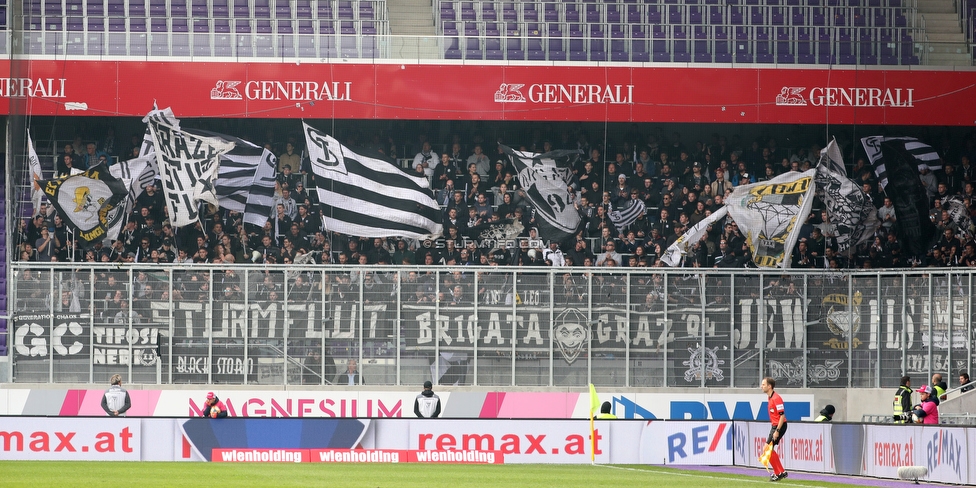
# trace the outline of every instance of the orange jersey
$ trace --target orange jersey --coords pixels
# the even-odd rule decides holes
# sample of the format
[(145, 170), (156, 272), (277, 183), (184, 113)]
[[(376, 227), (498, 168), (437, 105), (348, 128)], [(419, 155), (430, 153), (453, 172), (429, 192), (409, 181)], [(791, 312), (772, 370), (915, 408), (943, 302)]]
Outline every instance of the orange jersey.
[(768, 400), (768, 410), (769, 418), (773, 426), (778, 426), (781, 416), (785, 415), (785, 409), (783, 401), (780, 395), (774, 391)]

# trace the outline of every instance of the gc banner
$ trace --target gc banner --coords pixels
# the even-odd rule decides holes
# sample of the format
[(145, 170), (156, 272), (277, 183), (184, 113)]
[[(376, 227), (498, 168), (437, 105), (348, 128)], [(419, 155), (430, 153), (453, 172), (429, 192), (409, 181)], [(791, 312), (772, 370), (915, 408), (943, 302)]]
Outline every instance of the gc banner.
[(55, 358), (87, 358), (90, 353), (88, 318), (87, 314), (68, 313), (44, 314), (18, 315), (14, 318), (13, 350), (17, 360), (46, 359), (51, 355)]

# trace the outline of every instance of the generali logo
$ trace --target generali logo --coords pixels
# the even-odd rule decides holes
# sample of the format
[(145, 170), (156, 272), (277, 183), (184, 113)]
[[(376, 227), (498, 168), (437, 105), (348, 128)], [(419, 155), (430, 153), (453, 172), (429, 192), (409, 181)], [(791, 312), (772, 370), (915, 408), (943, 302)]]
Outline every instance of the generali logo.
[(914, 106), (914, 88), (870, 88), (814, 87), (809, 89), (802, 87), (783, 86), (775, 99), (776, 106), (833, 106), (910, 108)]
[(525, 88), (525, 84), (502, 83), (494, 93), (494, 101), (498, 103), (523, 103), (528, 102), (544, 104), (633, 104), (633, 85), (564, 84), (533, 84)]
[(215, 100), (256, 100), (309, 102), (320, 101), (351, 101), (351, 88), (352, 82), (342, 82), (336, 81), (330, 82), (300, 81), (256, 80), (244, 82), (237, 80), (218, 80), (210, 92), (210, 99)]

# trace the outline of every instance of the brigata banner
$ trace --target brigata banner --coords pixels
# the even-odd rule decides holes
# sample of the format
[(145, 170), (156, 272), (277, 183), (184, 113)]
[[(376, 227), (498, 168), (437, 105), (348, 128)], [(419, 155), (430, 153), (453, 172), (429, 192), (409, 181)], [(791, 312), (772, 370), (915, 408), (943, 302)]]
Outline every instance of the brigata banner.
[[(156, 101), (184, 117), (393, 119), (506, 120), (548, 120), (638, 122), (783, 123), (820, 124), (829, 123), (883, 125), (972, 125), (972, 118), (964, 109), (976, 96), (976, 71), (868, 70), (834, 66), (827, 69), (722, 68), (630, 66), (488, 66), (391, 63), (387, 64), (269, 63), (29, 60), (23, 71), (30, 77), (0, 78), (0, 114), (7, 115), (10, 96), (27, 98), (28, 115), (131, 116), (142, 113)], [(9, 60), (0, 61), (0, 70), (10, 73)], [(722, 78), (721, 85), (701, 81)]]

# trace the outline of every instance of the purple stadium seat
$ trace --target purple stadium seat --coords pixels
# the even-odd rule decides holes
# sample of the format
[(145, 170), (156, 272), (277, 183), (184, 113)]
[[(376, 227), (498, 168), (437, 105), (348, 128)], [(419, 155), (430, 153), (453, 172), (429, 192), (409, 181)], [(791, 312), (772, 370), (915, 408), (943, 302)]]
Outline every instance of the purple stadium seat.
[(109, 18), (109, 32), (126, 32), (125, 18)]
[(487, 22), (485, 25), (485, 36), (491, 36), (498, 37), (501, 33), (497, 22)]
[(465, 38), (465, 50), (464, 55), (465, 59), (484, 59), (484, 53), (481, 48), (480, 40), (476, 38)]
[(253, 14), (255, 18), (271, 18), (271, 8), (269, 0), (254, 0), (254, 9)]
[(457, 21), (457, 12), (452, 9), (443, 9), (443, 7), (440, 11), (440, 20), (445, 21)]
[(296, 3), (295, 13), (295, 17), (301, 19), (308, 19), (312, 18), (312, 9), (310, 0), (297, 0)]
[[(231, 29), (230, 28), (230, 19), (213, 19), (214, 27), (214, 33), (230, 33)], [(216, 42), (215, 45), (216, 48)]]
[(152, 18), (150, 25), (150, 31), (158, 33), (163, 32), (167, 32), (169, 31), (167, 23), (167, 19), (163, 18), (164, 19)]
[(459, 39), (455, 37), (446, 37), (445, 40), (445, 59), (462, 59), (462, 55), (461, 51), (459, 47)]
[(194, 33), (210, 33), (210, 23), (208, 19), (193, 19), (192, 27)]
[(725, 24), (725, 7), (721, 6), (716, 6), (712, 5), (707, 7), (709, 16), (709, 23), (714, 25)]
[[(105, 18), (99, 17), (89, 17), (87, 20), (89, 32), (105, 32)], [(124, 31), (124, 21), (122, 25)]]
[(494, 5), (488, 2), (482, 3), (481, 20), (484, 21), (489, 21), (498, 22), (498, 15), (496, 10), (494, 10)]
[(209, 17), (209, 5), (207, 0), (191, 0), (191, 15), (194, 17)]
[(149, 5), (149, 15), (155, 17), (164, 17), (168, 15), (166, 4), (165, 0), (150, 0)]
[(584, 39), (578, 38), (571, 38), (569, 41), (569, 61), (587, 61), (587, 53), (585, 49)]
[(606, 45), (606, 40), (602, 38), (591, 38), (589, 42), (589, 56), (591, 61), (607, 61), (608, 55)]
[(82, 17), (68, 17), (65, 22), (65, 30), (70, 31), (84, 31), (84, 23)]
[(488, 60), (500, 60), (504, 59), (504, 52), (502, 51), (500, 38), (496, 37), (489, 37), (485, 39), (485, 58)]
[(280, 18), (292, 18), (291, 8), (288, 0), (275, 0), (275, 17)]
[(577, 23), (581, 21), (581, 14), (577, 4), (573, 3), (564, 4), (565, 12), (565, 21), (569, 23)]
[(171, 31), (175, 33), (185, 33), (189, 31), (188, 23), (186, 18), (173, 18), (171, 21)]
[(481, 35), (479, 28), (479, 24), (476, 22), (464, 22), (464, 31), (466, 36), (471, 37), (476, 37)]
[(529, 38), (527, 41), (527, 56), (528, 60), (538, 61), (542, 61), (546, 60), (546, 53), (543, 47), (542, 40), (538, 38)]
[(695, 25), (699, 25), (703, 23), (703, 7), (696, 5), (688, 5), (688, 23)]
[(745, 11), (745, 7), (739, 6), (729, 6), (729, 24), (736, 25), (741, 25), (744, 23)]
[(608, 3), (604, 5), (606, 10), (605, 15), (605, 21), (608, 23), (620, 23), (622, 20), (622, 12), (619, 6), (612, 3)]
[(104, 0), (87, 0), (85, 3), (85, 12), (88, 17), (103, 17), (105, 14)]
[(354, 21), (348, 20), (340, 20), (339, 25), (339, 31), (341, 35), (357, 35), (357, 29)]
[(502, 19), (505, 21), (517, 21), (519, 18), (519, 16), (515, 3), (509, 2), (503, 3), (502, 12)]
[(146, 17), (146, 9), (145, 0), (129, 0), (128, 5), (129, 5), (128, 12), (129, 17)]
[[(83, 0), (65, 0), (65, 15), (76, 15), (80, 16), (84, 14), (84, 7)], [(6, 6), (6, 1), (3, 5)]]
[(125, 5), (123, 0), (107, 0), (107, 15), (111, 17), (126, 17), (125, 9)]
[(523, 22), (539, 22), (540, 18), (540, 11), (537, 7), (537, 4), (529, 2), (524, 2), (526, 3), (522, 3), (522, 18)]
[(555, 3), (544, 3), (544, 18), (546, 22), (560, 22), (560, 15)]
[(526, 52), (522, 48), (522, 42), (520, 38), (506, 38), (506, 58), (509, 60), (524, 60), (526, 56)]
[(461, 7), (461, 21), (477, 21), (477, 13), (474, 9), (473, 2), (462, 2)]
[(585, 4), (585, 18), (587, 23), (598, 23), (602, 22), (602, 13), (600, 10), (600, 5), (592, 4)]
[(250, 8), (248, 0), (233, 0), (233, 17), (246, 18), (250, 18), (251, 16)]
[(129, 18), (129, 31), (134, 32), (146, 32), (146, 24), (144, 18)]
[(59, 16), (63, 14), (61, 1), (48, 0), (44, 0), (44, 16)]
[(548, 48), (548, 59), (551, 61), (565, 61), (567, 58), (567, 53), (564, 48), (564, 40), (560, 38), (550, 38)]
[(331, 6), (331, 3), (327, 2), (318, 2), (316, 10), (316, 18), (321, 19), (334, 19), (334, 13)]
[(239, 34), (244, 33), (250, 33), (252, 28), (251, 25), (251, 21), (248, 19), (236, 19), (234, 22), (235, 28), (235, 32)]
[(331, 20), (319, 20), (319, 33), (325, 35), (334, 35), (336, 32), (335, 26), (335, 22)]
[(188, 10), (186, 0), (170, 0), (170, 17), (187, 17)]

